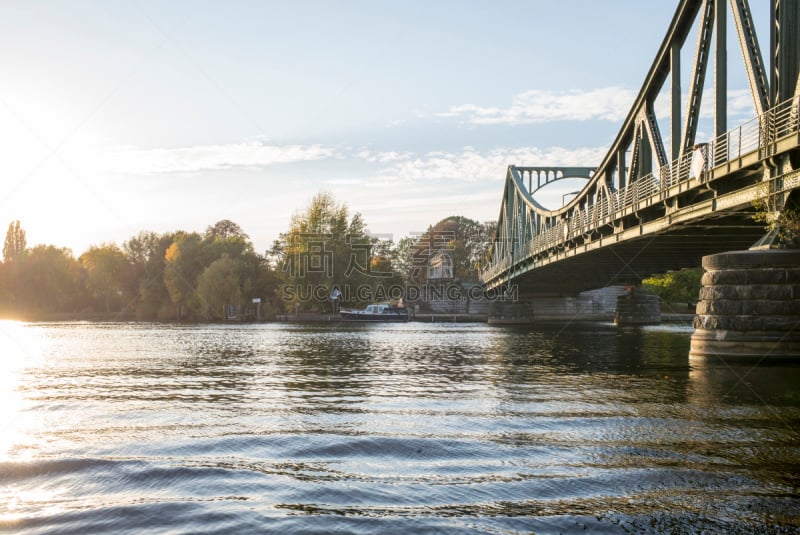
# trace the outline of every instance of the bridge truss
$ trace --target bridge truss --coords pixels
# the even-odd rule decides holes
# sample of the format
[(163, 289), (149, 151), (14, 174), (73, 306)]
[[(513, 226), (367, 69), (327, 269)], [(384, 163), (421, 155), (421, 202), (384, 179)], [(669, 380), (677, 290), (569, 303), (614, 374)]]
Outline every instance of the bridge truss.
[[(764, 64), (747, 0), (681, 0), (643, 85), (612, 146), (597, 168), (508, 167), (495, 243), (489, 253), (481, 278), (488, 289), (520, 280), (539, 293), (570, 293), (611, 284), (634, 282), (653, 273), (681, 267), (697, 266), (703, 254), (748, 247), (764, 232), (752, 221), (753, 199), (770, 197), (780, 209), (793, 191), (800, 190), (800, 44), (800, 2), (793, 0), (770, 0), (771, 17), (769, 67)], [(757, 117), (732, 129), (727, 128), (727, 79), (726, 28), (729, 11), (737, 30), (744, 67)], [(554, 182), (575, 176), (588, 179), (582, 190), (560, 209), (547, 209), (533, 198), (535, 191)], [(695, 142), (705, 79), (713, 51), (714, 59), (714, 139), (707, 143)], [(656, 100), (669, 80), (671, 144), (668, 158), (654, 110)], [(687, 93), (681, 92), (681, 50), (694, 26), (698, 26), (692, 73)]]

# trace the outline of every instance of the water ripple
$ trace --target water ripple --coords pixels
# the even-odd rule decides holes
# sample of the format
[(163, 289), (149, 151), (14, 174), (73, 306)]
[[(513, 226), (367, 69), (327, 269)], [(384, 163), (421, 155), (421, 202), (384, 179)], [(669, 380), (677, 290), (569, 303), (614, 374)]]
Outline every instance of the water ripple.
[(617, 330), (605, 325), (527, 329), (473, 325), (408, 324), (398, 325), (341, 325), (165, 326), (150, 324), (32, 324), (24, 326), (26, 354), (7, 354), (0, 412), (7, 429), (0, 441), (0, 533), (261, 533), (265, 532), (446, 533), (590, 533), (667, 532), (788, 533), (800, 530), (800, 434), (800, 371), (791, 366), (758, 368), (689, 363), (687, 329)]

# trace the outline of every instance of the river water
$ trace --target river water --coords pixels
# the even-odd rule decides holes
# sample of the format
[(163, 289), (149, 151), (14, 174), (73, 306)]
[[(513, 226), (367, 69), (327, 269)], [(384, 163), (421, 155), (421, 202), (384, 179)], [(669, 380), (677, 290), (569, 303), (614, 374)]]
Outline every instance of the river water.
[(567, 324), (521, 328), (468, 324), (170, 326), (151, 324), (28, 323), (0, 322), (0, 531), (4, 533), (435, 533), (794, 533), (800, 528), (800, 365), (694, 361), (688, 358), (690, 328), (678, 325), (625, 330), (606, 324)]

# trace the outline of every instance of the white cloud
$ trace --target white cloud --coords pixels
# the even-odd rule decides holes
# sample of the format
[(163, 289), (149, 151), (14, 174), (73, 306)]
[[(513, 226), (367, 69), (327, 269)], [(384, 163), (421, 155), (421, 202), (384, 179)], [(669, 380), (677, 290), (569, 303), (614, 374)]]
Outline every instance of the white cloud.
[(508, 165), (565, 166), (596, 166), (606, 153), (606, 148), (589, 148), (569, 149), (558, 147), (543, 148), (529, 147), (495, 149), (483, 152), (471, 147), (464, 147), (460, 152), (446, 152), (442, 151), (430, 152), (422, 156), (403, 155), (399, 160), (381, 160), (379, 155), (371, 155), (371, 161), (387, 161), (391, 164), (379, 171), (379, 177), (386, 181), (403, 181), (408, 182), (438, 180), (450, 180), (462, 182), (500, 181), (504, 179)]
[[(448, 111), (436, 114), (440, 117), (458, 118), (469, 124), (478, 125), (513, 125), (532, 124), (559, 121), (584, 121), (597, 120), (617, 122), (625, 119), (637, 95), (637, 91), (620, 87), (607, 87), (584, 91), (575, 90), (559, 91), (529, 90), (514, 96), (509, 107), (485, 107), (472, 104), (465, 104), (451, 107)], [(753, 114), (752, 98), (748, 89), (729, 90), (728, 99), (728, 112), (732, 116)], [(701, 114), (705, 117), (713, 117), (713, 91), (709, 91), (702, 103)], [(669, 105), (668, 98), (659, 98), (656, 114), (660, 117), (669, 117)]]
[(140, 176), (166, 174), (197, 174), (209, 171), (264, 168), (269, 166), (321, 160), (359, 160), (372, 166), (373, 171), (365, 175), (360, 172), (354, 176), (330, 176), (324, 182), (333, 185), (348, 185), (361, 184), (368, 187), (378, 187), (387, 182), (413, 182), (437, 180), (450, 180), (462, 182), (497, 181), (504, 179), (508, 165), (592, 166), (600, 162), (605, 153), (604, 148), (586, 148), (570, 149), (559, 147), (538, 148), (534, 147), (498, 148), (484, 151), (468, 146), (456, 151), (433, 151), (422, 154), (404, 151), (383, 151), (352, 147), (336, 148), (319, 144), (303, 145), (273, 145), (260, 142), (247, 141), (239, 143), (176, 148), (143, 149), (135, 147), (119, 147), (95, 153), (95, 158), (82, 159), (92, 171), (111, 172)]
[(142, 149), (133, 147), (118, 148), (105, 152), (99, 165), (108, 170), (130, 174), (194, 173), (205, 171), (238, 168), (258, 168), (281, 164), (320, 160), (342, 157), (338, 149), (317, 144), (307, 145), (273, 145), (258, 141), (247, 141), (239, 143), (175, 148)]
[(624, 119), (637, 95), (636, 91), (619, 87), (608, 87), (585, 91), (574, 90), (566, 91), (529, 90), (514, 96), (510, 106), (504, 108), (496, 107), (485, 107), (469, 104), (455, 106), (446, 112), (437, 115), (444, 117), (460, 117), (470, 124), (483, 125), (499, 124), (508, 125), (530, 124), (565, 120), (576, 121), (598, 120), (617, 121)]
[(359, 158), (371, 163), (387, 163), (405, 160), (411, 157), (413, 154), (406, 152), (403, 153), (395, 151), (381, 151), (373, 152), (366, 149), (362, 149), (355, 155)]

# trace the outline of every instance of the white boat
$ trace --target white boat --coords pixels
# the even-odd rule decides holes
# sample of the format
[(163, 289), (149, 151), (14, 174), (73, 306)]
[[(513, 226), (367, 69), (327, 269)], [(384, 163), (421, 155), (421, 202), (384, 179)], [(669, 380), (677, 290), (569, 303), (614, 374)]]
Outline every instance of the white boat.
[(342, 320), (351, 321), (390, 322), (402, 322), (410, 320), (409, 311), (404, 307), (386, 303), (369, 304), (365, 309), (340, 309), (340, 315)]

